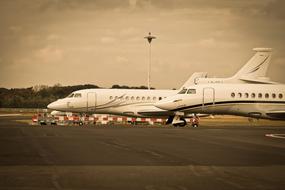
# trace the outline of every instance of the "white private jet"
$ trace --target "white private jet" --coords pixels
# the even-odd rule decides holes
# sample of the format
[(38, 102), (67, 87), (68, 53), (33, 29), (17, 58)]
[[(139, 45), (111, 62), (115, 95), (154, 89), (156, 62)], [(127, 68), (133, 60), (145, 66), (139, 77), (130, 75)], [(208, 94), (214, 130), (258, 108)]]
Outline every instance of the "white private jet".
[(176, 95), (170, 96), (156, 103), (155, 106), (166, 111), (176, 112), (180, 112), (180, 115), (194, 114), (196, 113), (203, 114), (212, 114), (216, 115), (220, 114), (225, 115), (232, 115), (277, 120), (285, 120), (285, 85), (277, 84), (200, 84), (198, 85), (191, 85), (177, 93)]
[(158, 101), (174, 95), (188, 86), (193, 84), (214, 83), (253, 83), (270, 84), (274, 83), (267, 78), (265, 78), (271, 56), (271, 49), (267, 48), (255, 48), (256, 53), (233, 77), (227, 78), (207, 78), (207, 73), (204, 72), (194, 73), (179, 90), (151, 90), (117, 89), (88, 89), (75, 91), (65, 98), (53, 102), (47, 106), (50, 109), (59, 111), (83, 113), (88, 113), (109, 114), (136, 117), (156, 117), (169, 118), (167, 123), (178, 124), (182, 126), (186, 124), (185, 117), (192, 117), (192, 114), (180, 116), (176, 111), (167, 111), (154, 106), (154, 104)]

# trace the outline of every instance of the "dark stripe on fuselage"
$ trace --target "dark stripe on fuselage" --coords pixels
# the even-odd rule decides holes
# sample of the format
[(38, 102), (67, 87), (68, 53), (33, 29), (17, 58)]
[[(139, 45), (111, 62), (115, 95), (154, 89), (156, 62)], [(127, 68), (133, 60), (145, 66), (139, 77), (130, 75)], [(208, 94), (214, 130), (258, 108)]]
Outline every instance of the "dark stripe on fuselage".
[(169, 111), (181, 111), (187, 109), (197, 108), (205, 106), (216, 105), (230, 104), (234, 104), (241, 103), (239, 104), (246, 103), (252, 103), (250, 104), (257, 103), (266, 103), (273, 104), (271, 103), (276, 104), (285, 104), (285, 101), (256, 101), (250, 100), (246, 101), (241, 100), (237, 101), (228, 101), (214, 102), (202, 104), (199, 104), (183, 107), (171, 110)]
[[(102, 104), (98, 106), (84, 107), (79, 107), (73, 108), (75, 107), (66, 108), (69, 109), (71, 112), (70, 108), (71, 109), (76, 112), (77, 111), (86, 112), (88, 108), (89, 109), (95, 109), (90, 112), (94, 112), (94, 113), (99, 110), (111, 108), (116, 108), (126, 106), (132, 105), (141, 106), (153, 106), (153, 102), (140, 102), (126, 103), (126, 101), (122, 102), (117, 102), (117, 104), (109, 105), (111, 106), (99, 107), (100, 106), (104, 105)], [(125, 103), (126, 104), (121, 104), (121, 103)], [(64, 111), (63, 109), (62, 111)]]

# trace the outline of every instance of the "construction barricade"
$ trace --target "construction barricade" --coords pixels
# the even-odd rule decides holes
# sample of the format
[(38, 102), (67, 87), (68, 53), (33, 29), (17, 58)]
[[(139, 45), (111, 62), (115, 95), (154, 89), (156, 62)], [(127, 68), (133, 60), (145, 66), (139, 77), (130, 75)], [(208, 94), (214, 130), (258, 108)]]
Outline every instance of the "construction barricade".
[[(35, 114), (32, 118), (32, 123), (34, 124), (47, 125), (60, 125), (64, 126), (75, 125), (98, 125), (122, 124), (143, 125), (161, 125), (166, 123), (166, 119), (156, 118), (137, 118), (120, 116), (116, 116), (103, 114), (83, 115), (74, 114), (70, 115), (62, 115), (56, 116), (46, 113), (37, 113), (39, 114)], [(186, 122), (190, 122), (190, 119), (186, 119)]]

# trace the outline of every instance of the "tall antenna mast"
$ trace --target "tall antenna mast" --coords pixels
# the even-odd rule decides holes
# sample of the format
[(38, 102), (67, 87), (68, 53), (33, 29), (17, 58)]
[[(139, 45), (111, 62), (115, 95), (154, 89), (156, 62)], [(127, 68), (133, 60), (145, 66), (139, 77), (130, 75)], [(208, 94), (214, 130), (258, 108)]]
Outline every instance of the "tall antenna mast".
[(147, 83), (148, 81), (147, 85), (148, 83), (148, 88), (150, 91), (150, 81), (151, 67), (151, 43), (153, 39), (156, 39), (156, 37), (151, 35), (151, 32), (149, 32), (149, 35), (144, 37), (146, 40), (147, 38), (147, 40), (149, 44), (149, 57), (148, 72), (148, 79)]

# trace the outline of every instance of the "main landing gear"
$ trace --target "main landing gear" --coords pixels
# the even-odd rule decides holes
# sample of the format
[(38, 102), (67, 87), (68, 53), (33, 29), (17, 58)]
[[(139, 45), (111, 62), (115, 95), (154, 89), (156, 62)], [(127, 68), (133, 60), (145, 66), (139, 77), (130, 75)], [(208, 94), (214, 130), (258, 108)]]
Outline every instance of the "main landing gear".
[(185, 119), (184, 118), (180, 118), (180, 122), (172, 125), (176, 126), (174, 127), (183, 127), (187, 125), (187, 123)]
[(167, 120), (166, 124), (171, 124), (176, 127), (184, 127), (187, 123), (185, 119), (180, 115), (176, 113), (176, 115), (172, 116), (170, 116)]
[[(176, 127), (183, 127), (187, 125), (187, 123), (185, 119), (182, 115), (177, 114), (174, 116), (170, 116), (167, 121), (166, 124), (171, 124)], [(195, 128), (199, 126), (199, 119), (195, 113), (191, 119), (190, 118), (191, 126)]]

